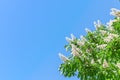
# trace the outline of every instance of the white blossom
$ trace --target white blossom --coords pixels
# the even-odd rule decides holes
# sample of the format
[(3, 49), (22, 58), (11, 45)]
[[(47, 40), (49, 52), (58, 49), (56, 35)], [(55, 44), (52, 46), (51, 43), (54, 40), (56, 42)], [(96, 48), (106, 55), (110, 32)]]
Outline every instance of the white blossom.
[(71, 33), (71, 38), (66, 37), (66, 41), (70, 43), (76, 39), (76, 37), (72, 34)]
[(98, 45), (97, 48), (103, 49), (108, 45), (106, 44), (101, 44), (103, 45)]
[(110, 26), (106, 25), (107, 29), (111, 31), (113, 31), (114, 30), (112, 26)]
[(91, 64), (94, 64), (95, 63), (93, 58), (91, 61)]
[(72, 42), (72, 39), (71, 39), (67, 37), (66, 36), (66, 41), (70, 43)]
[(81, 35), (80, 37), (82, 41), (86, 42), (87, 41), (85, 37)]
[(120, 17), (120, 10), (116, 9), (117, 8), (112, 8), (111, 10), (112, 12), (110, 14), (116, 17)]
[(69, 60), (67, 57), (60, 53), (59, 52), (59, 56), (62, 61), (65, 62)]
[(77, 43), (79, 46), (83, 46), (85, 42), (81, 40), (78, 40)]
[(80, 56), (80, 54), (78, 54), (82, 51), (73, 44), (71, 44), (72, 48), (71, 51), (74, 57), (75, 56)]
[(105, 38), (104, 39), (105, 42), (109, 42), (114, 38), (110, 36), (109, 36)]
[(118, 37), (120, 36), (116, 34), (109, 33), (109, 36), (117, 38)]
[(108, 36), (109, 37), (104, 38), (105, 43), (106, 42), (110, 42), (113, 38), (116, 38), (120, 36), (116, 34), (109, 33)]
[(119, 69), (120, 67), (120, 63), (117, 63), (116, 65)]
[(92, 33), (90, 32), (92, 31), (87, 28), (85, 28), (85, 31), (88, 33)]
[(104, 35), (108, 33), (108, 32), (104, 30), (100, 30), (100, 33)]
[(114, 22), (118, 21), (116, 19), (112, 20), (110, 18), (110, 20), (107, 24), (108, 26), (112, 26)]
[(96, 30), (103, 25), (101, 23), (99, 19), (96, 23), (94, 20), (94, 25), (96, 29)]
[(72, 33), (71, 36), (72, 41), (74, 41), (76, 38)]
[(109, 66), (106, 60), (104, 60), (103, 64), (103, 68), (105, 68), (109, 67)]
[(114, 31), (112, 24), (113, 26), (113, 23), (117, 21), (115, 18), (114, 20), (110, 20), (107, 24), (106, 27), (107, 25), (107, 29), (112, 31), (113, 29)]

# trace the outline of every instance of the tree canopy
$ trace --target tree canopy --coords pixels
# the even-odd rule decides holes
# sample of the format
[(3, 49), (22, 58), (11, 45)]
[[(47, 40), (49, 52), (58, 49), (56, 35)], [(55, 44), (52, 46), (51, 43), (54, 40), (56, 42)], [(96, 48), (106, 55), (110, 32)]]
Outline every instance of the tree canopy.
[(68, 43), (65, 47), (66, 51), (68, 51), (68, 53), (72, 53), (67, 57), (63, 55), (64, 54), (59, 53), (60, 58), (63, 60), (63, 63), (60, 65), (59, 70), (65, 77), (77, 76), (80, 80), (119, 80), (120, 78), (120, 10), (113, 8), (112, 8), (110, 14), (116, 17), (114, 19), (109, 21), (106, 25), (102, 24), (99, 20), (96, 22), (94, 22), (94, 27), (95, 25), (96, 30), (92, 31), (86, 28), (87, 35), (83, 36), (80, 36), (80, 38), (76, 38), (73, 34), (71, 34), (71, 38), (66, 37), (66, 39)]

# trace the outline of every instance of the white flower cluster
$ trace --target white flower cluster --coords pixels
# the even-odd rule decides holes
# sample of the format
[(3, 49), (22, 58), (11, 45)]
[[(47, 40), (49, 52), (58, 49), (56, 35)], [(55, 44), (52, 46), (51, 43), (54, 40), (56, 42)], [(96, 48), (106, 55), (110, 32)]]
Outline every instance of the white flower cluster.
[(101, 34), (105, 35), (105, 34), (109, 33), (107, 31), (103, 30), (99, 30)]
[(94, 25), (96, 29), (96, 30), (103, 25), (101, 23), (99, 19), (96, 23), (94, 20)]
[(103, 68), (105, 68), (109, 67), (109, 66), (106, 60), (104, 60), (103, 64)]
[(104, 49), (107, 45), (108, 44), (103, 44), (101, 45), (97, 45), (97, 48), (102, 49)]
[(65, 62), (69, 60), (67, 57), (60, 53), (59, 52), (59, 56), (62, 61)]
[(110, 14), (116, 17), (120, 17), (120, 10), (119, 10), (115, 8), (110, 9), (113, 11), (110, 13)]
[[(71, 54), (74, 56), (78, 56), (78, 58), (81, 54), (82, 56), (82, 52), (80, 48), (79, 48), (75, 45), (70, 42), (72, 42), (77, 39), (76, 38), (73, 34), (71, 34), (71, 38), (66, 37), (67, 42), (69, 42), (71, 46)], [(87, 41), (85, 37), (81, 36), (79, 37), (82, 38), (77, 40), (77, 45), (82, 46), (84, 45), (86, 41)], [(59, 56), (63, 62), (67, 62), (65, 61), (70, 60), (68, 58), (63, 55), (64, 54), (59, 53)]]
[(71, 43), (72, 42), (77, 38), (72, 34), (71, 33), (71, 38), (66, 37), (67, 42)]
[(71, 44), (72, 48), (71, 51), (74, 57), (75, 56), (80, 56), (80, 52), (82, 51), (73, 44)]
[(113, 31), (114, 30), (113, 27), (113, 23), (117, 21), (116, 19), (113, 20), (109, 19), (111, 20), (107, 23), (106, 27), (107, 25), (108, 30)]
[(85, 43), (85, 41), (78, 39), (77, 43), (79, 46), (83, 46)]
[(116, 20), (111, 20), (110, 18), (110, 20), (107, 24), (108, 27), (112, 26), (114, 22), (118, 21)]
[(85, 27), (85, 31), (88, 33), (92, 33), (92, 31), (90, 29), (86, 28)]
[(116, 34), (109, 33), (107, 37), (104, 38), (105, 43), (106, 42), (110, 42), (113, 38), (116, 38), (120, 36)]

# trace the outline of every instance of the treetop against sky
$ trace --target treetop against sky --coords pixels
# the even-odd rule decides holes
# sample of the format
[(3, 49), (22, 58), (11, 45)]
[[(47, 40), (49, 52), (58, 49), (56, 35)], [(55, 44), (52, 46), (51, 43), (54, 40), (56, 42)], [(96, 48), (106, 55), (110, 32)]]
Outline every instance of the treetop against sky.
[(65, 47), (66, 51), (67, 51), (71, 53), (69, 57), (67, 57), (60, 53), (59, 54), (60, 57), (63, 62), (60, 66), (59, 69), (65, 77), (77, 76), (81, 80), (106, 80), (113, 79), (118, 80), (120, 77), (120, 40), (120, 10), (113, 8), (112, 7), (110, 14), (116, 17), (114, 18), (116, 19), (111, 20), (105, 25), (102, 24), (99, 20), (96, 22), (94, 22), (94, 25), (96, 29), (95, 31), (92, 31), (86, 28), (87, 35), (83, 36), (80, 36), (80, 38), (76, 38), (73, 34), (71, 34), (71, 38), (66, 37), (66, 39), (68, 43)]

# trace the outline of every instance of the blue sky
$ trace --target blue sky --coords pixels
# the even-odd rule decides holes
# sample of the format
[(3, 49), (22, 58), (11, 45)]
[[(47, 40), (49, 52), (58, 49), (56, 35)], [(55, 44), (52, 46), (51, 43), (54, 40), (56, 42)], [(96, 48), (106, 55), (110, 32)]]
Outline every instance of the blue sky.
[(66, 43), (65, 37), (68, 36), (68, 38), (72, 32), (75, 36), (79, 37), (79, 35), (85, 35), (85, 31), (84, 30), (86, 27), (92, 30), (94, 30), (93, 21), (101, 20), (104, 24), (110, 20), (108, 19), (112, 19), (113, 17), (109, 15), (110, 11), (112, 7), (120, 9), (120, 4), (118, 0), (65, 0), (0, 0), (0, 80), (79, 80), (75, 77), (76, 78), (64, 78), (64, 76), (60, 75), (60, 73), (58, 70), (59, 65), (63, 62), (59, 59), (58, 53), (60, 52), (64, 54), (65, 55), (69, 55), (70, 53), (65, 52), (64, 46), (67, 42)]

